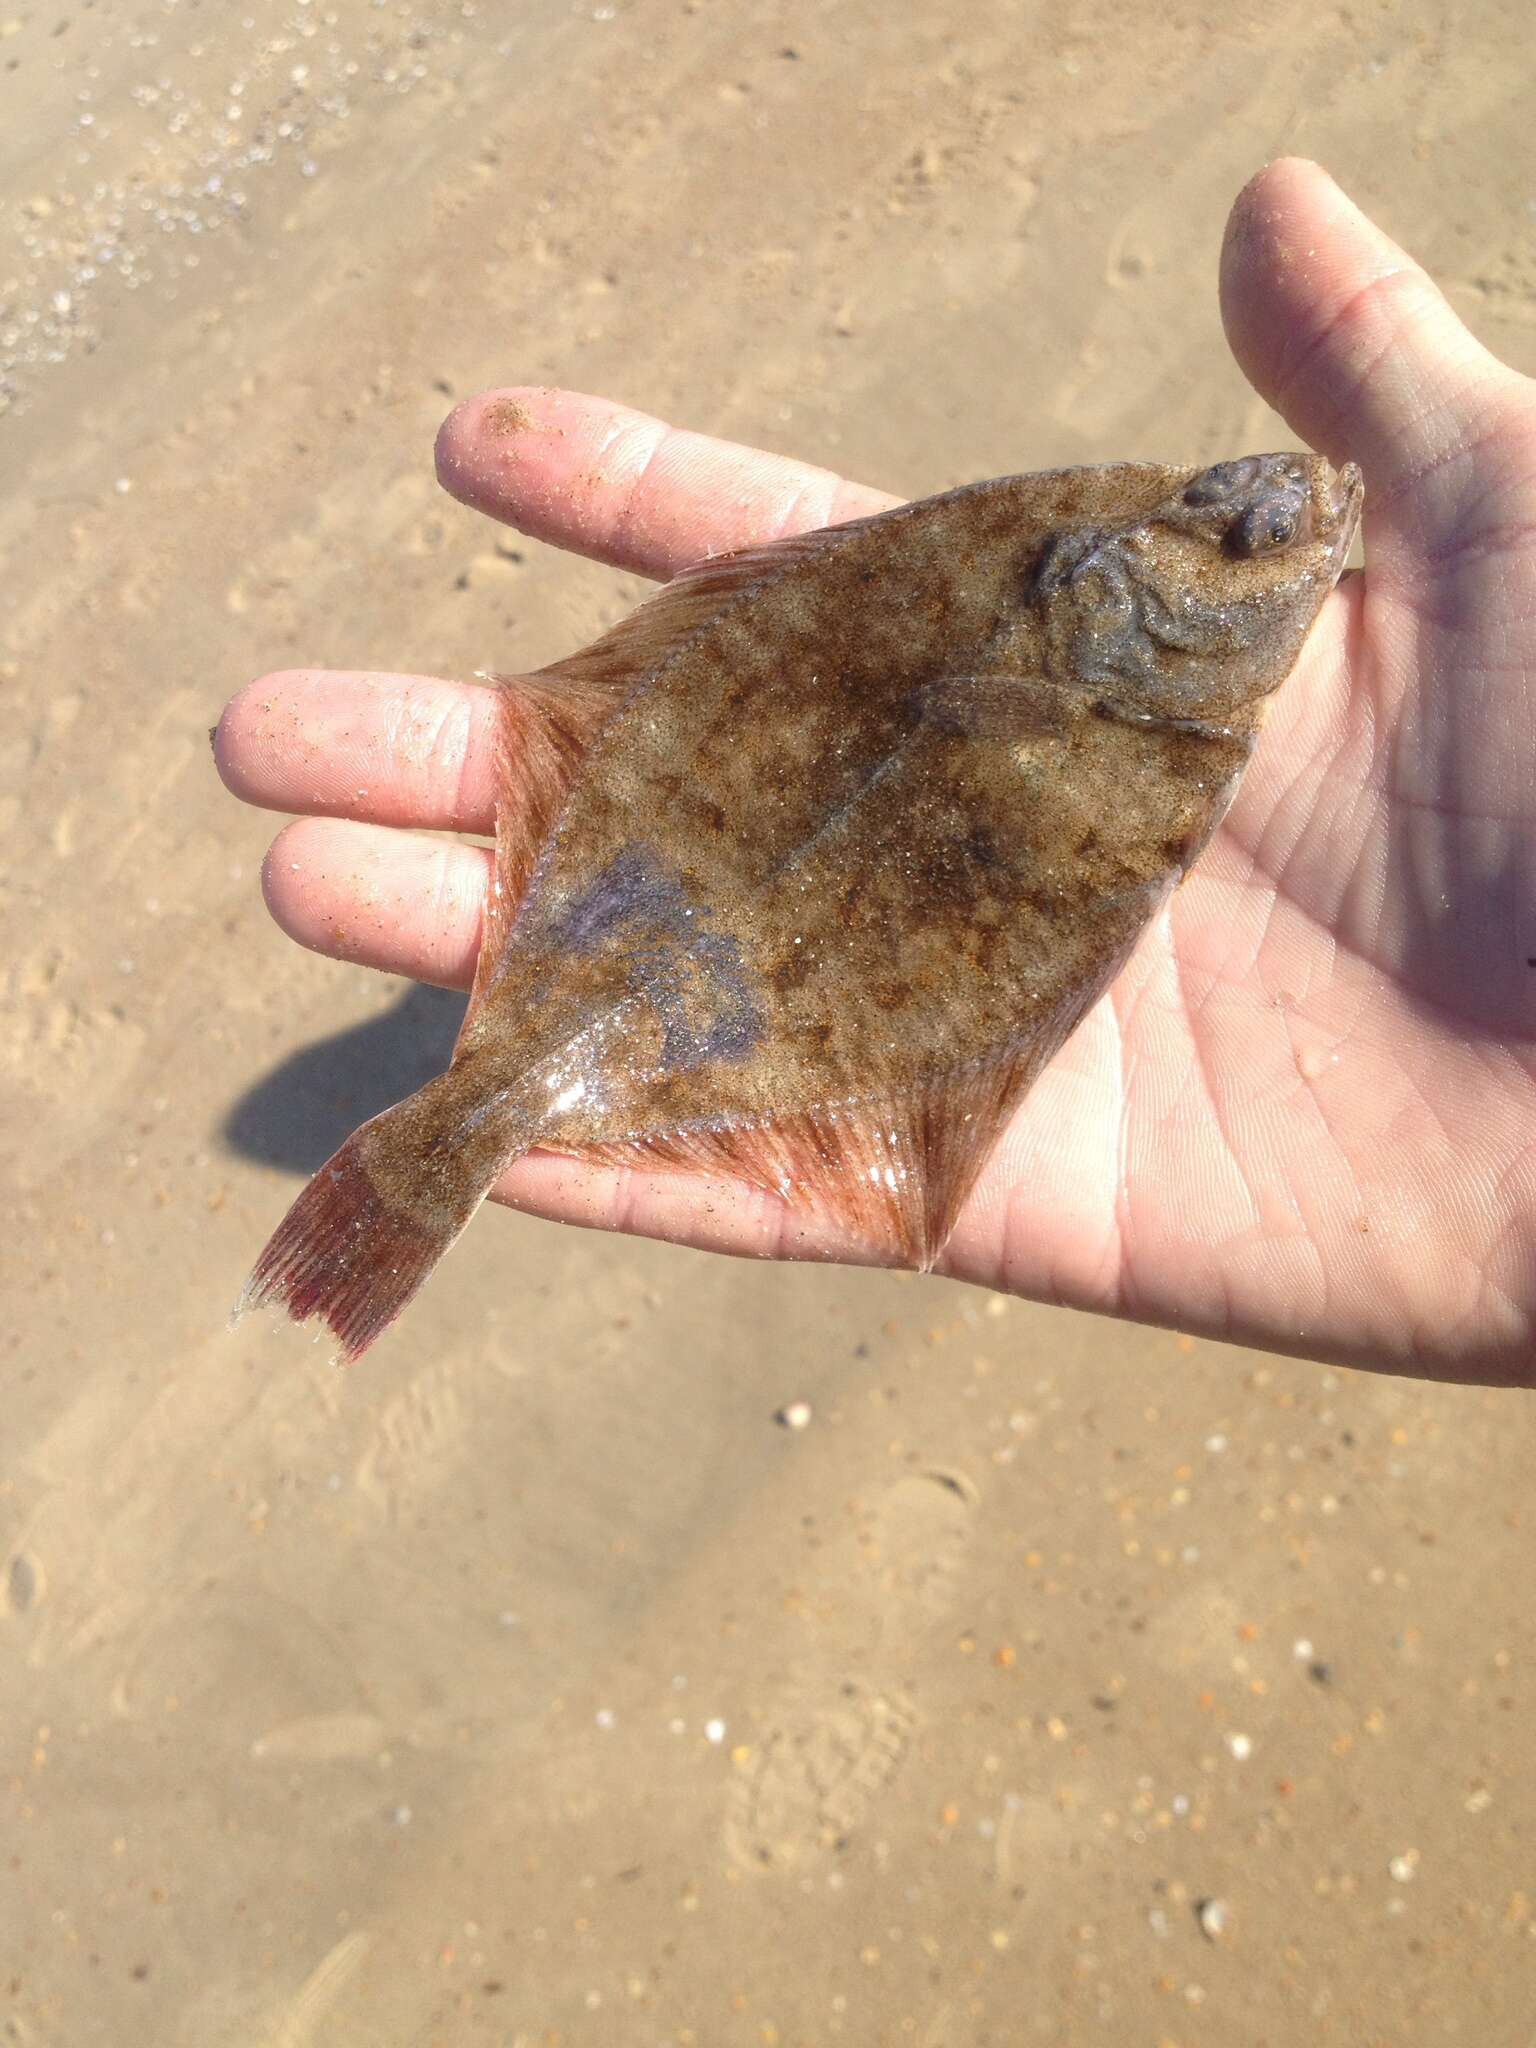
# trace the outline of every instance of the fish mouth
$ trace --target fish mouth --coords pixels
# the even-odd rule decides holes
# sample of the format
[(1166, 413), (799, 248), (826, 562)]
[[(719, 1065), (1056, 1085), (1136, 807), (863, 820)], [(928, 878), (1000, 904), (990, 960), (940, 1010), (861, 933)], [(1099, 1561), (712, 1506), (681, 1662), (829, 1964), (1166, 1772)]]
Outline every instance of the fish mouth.
[(1326, 543), (1335, 576), (1342, 570), (1360, 523), (1364, 493), (1362, 473), (1357, 463), (1346, 462), (1336, 470), (1324, 458), (1314, 458), (1312, 498), (1313, 529), (1315, 536)]

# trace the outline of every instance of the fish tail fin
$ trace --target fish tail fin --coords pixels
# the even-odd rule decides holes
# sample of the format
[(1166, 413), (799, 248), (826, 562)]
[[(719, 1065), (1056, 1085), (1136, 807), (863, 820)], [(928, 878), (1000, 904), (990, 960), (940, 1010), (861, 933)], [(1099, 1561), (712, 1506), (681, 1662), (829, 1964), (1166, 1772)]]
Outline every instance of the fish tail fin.
[(278, 1307), (299, 1323), (319, 1315), (328, 1324), (345, 1362), (355, 1361), (402, 1312), (484, 1199), (503, 1165), (526, 1146), (515, 1144), (493, 1152), (483, 1143), (448, 1143), (447, 1132), (462, 1133), (456, 1118), (446, 1122), (437, 1095), (451, 1082), (451, 1072), (364, 1125), (312, 1176), (262, 1251), (234, 1310), (234, 1320), (251, 1308)]

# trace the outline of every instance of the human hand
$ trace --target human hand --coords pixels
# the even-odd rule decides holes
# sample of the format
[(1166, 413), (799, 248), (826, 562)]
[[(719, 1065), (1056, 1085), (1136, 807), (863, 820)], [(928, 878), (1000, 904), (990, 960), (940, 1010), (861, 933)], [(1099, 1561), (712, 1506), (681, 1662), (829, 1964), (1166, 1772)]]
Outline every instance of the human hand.
[[(1310, 164), (1272, 165), (1237, 200), (1222, 257), (1223, 310), (1240, 366), (1307, 443), (1365, 467), (1367, 574), (1345, 579), (1320, 616), (1225, 823), (1128, 968), (1035, 1085), (963, 1209), (943, 1269), (1003, 1289), (1342, 1362), (1455, 1379), (1532, 1382), (1536, 1290), (1536, 390), (1474, 342), (1429, 281)], [(262, 678), (234, 699), (217, 732), (220, 772), (248, 802), (311, 814), (278, 838), (263, 875), (269, 908), (288, 934), (319, 951), (448, 985), (468, 986), (477, 952), (490, 855), (413, 831), (492, 829), (494, 693), (481, 686), (416, 677), (297, 671)], [(895, 501), (779, 458), (703, 438), (577, 393), (497, 392), (459, 407), (438, 439), (439, 476), (453, 494), (528, 533), (661, 578), (705, 554), (881, 510)], [(772, 1195), (669, 1174), (601, 1169), (534, 1152), (503, 1176), (496, 1196), (541, 1214), (758, 1255), (805, 1248), (801, 1226)]]

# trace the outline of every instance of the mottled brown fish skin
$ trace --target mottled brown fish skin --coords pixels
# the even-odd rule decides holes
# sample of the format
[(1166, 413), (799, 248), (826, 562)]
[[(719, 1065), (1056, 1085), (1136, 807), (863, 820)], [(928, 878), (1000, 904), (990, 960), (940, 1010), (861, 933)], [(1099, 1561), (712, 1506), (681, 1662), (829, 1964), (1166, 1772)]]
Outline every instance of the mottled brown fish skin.
[(1132, 464), (997, 480), (690, 570), (593, 648), (508, 689), (498, 889), (469, 1017), (449, 1074), (361, 1131), (311, 1185), (262, 1257), (249, 1295), (325, 1316), (351, 1356), (394, 1316), (506, 1163), (536, 1143), (588, 1157), (735, 1174), (770, 1188), (888, 1258), (931, 1264), (1004, 1121), (1209, 838), (1250, 754), (1266, 697), (1282, 683), (1343, 564), (1359, 516), (1360, 477), (1315, 458), (1278, 454), (1193, 471)]

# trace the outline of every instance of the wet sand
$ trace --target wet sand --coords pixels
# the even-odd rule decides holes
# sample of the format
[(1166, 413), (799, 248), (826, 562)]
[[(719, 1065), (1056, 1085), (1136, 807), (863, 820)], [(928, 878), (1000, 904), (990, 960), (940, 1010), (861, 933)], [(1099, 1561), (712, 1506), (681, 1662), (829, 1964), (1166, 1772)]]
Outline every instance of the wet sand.
[(901, 1276), (760, 1266), (488, 1215), (398, 1333), (349, 1376), (224, 1318), (252, 1256), (299, 1181), (358, 1120), (442, 1063), (457, 1002), (298, 953), (265, 919), (257, 873), (272, 827), (218, 787), (206, 730), (248, 675), (299, 662), (467, 673), (568, 652), (630, 606), (641, 584), (492, 530), (435, 489), (431, 437), (452, 400), (497, 381), (564, 382), (916, 494), (1002, 470), (1123, 457), (1197, 461), (1285, 439), (1227, 359), (1213, 289), (1221, 220), (1243, 178), (1282, 149), (1316, 154), (1430, 267), (1480, 335), (1536, 370), (1536, 168), (1516, 6), (1346, 10), (970, 6), (469, 4), (19, 5), (0, 21), (0, 382), (4, 873), (5, 1431), (0, 1471), (1, 2038), (33, 2048), (794, 2048), (1105, 2042), (1120, 2048), (1413, 2048), (1438, 2040), (1527, 2048), (1535, 2003), (1528, 1403), (1267, 1359)]

